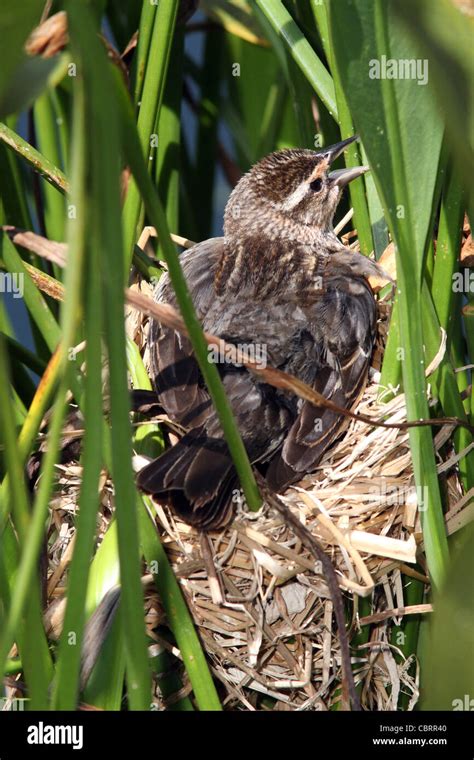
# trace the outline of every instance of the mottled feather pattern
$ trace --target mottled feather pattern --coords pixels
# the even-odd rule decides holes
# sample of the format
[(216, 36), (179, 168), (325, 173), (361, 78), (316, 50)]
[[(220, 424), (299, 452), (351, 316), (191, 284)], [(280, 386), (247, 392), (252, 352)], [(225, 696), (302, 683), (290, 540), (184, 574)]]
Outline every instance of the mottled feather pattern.
[[(341, 407), (351, 408), (363, 391), (375, 338), (376, 306), (367, 278), (378, 266), (345, 248), (333, 233), (332, 218), (341, 190), (333, 187), (327, 171), (330, 153), (291, 150), (269, 155), (243, 177), (227, 202), (223, 237), (205, 241), (182, 253), (180, 260), (202, 328), (233, 343), (259, 345), (268, 364), (295, 375)], [(170, 505), (181, 518), (204, 530), (220, 527), (231, 519), (238, 482), (216, 412), (211, 403), (188, 339), (153, 321), (150, 332), (153, 379), (160, 404), (171, 418), (189, 429), (179, 442), (142, 470), (138, 478), (139, 486)], [(249, 456), (275, 490), (281, 490), (315, 468), (324, 453), (342, 432), (345, 419), (327, 408), (319, 408), (264, 383), (243, 368), (224, 362), (217, 365)], [(157, 301), (178, 306), (167, 274), (163, 275), (154, 295)], [(320, 177), (316, 187), (327, 185), (318, 200), (311, 184)]]

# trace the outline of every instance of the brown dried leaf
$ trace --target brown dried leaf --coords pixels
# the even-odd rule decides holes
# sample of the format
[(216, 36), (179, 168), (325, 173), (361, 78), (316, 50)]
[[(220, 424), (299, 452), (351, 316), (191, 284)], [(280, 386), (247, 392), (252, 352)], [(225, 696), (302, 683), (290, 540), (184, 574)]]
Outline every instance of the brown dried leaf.
[(47, 19), (37, 27), (33, 31), (25, 44), (25, 49), (26, 53), (32, 56), (39, 55), (44, 58), (48, 58), (52, 57), (62, 50), (67, 44), (69, 40), (68, 33), (67, 15), (65, 11), (60, 11)]

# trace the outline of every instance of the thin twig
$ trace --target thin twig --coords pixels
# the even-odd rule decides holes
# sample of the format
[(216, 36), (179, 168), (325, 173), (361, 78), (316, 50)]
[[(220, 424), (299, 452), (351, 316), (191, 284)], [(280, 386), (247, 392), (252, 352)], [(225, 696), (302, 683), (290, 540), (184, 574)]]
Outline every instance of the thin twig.
[[(264, 368), (249, 359), (235, 346), (209, 333), (203, 333), (208, 345), (217, 348), (220, 354), (229, 358), (233, 363), (245, 366), (248, 370), (262, 378), (268, 384), (281, 389), (289, 391), (317, 406), (323, 406), (339, 414), (371, 426), (398, 429), (408, 429), (414, 427), (437, 425), (443, 425), (464, 426), (474, 435), (474, 427), (469, 422), (455, 417), (447, 417), (398, 423), (388, 423), (381, 420), (375, 420), (369, 416), (353, 412), (336, 404), (323, 396), (301, 380), (279, 369), (268, 367)], [(158, 304), (148, 297), (135, 291), (126, 289), (126, 300), (129, 305), (183, 334), (187, 335), (187, 331), (183, 321), (176, 309), (167, 304)]]

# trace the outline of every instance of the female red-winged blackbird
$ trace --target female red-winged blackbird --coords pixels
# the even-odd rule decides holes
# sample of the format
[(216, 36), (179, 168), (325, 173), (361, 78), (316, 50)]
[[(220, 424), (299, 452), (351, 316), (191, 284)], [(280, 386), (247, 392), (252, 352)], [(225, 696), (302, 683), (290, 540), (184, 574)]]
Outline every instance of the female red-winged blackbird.
[[(364, 390), (375, 338), (376, 304), (366, 277), (381, 272), (377, 264), (343, 246), (333, 231), (332, 221), (343, 187), (368, 169), (362, 166), (328, 173), (330, 165), (356, 136), (319, 151), (292, 149), (273, 153), (259, 162), (238, 182), (225, 208), (224, 237), (207, 240), (184, 252), (180, 258), (197, 313), (205, 330), (254, 353), (250, 357), (295, 375), (341, 407), (351, 408)], [(161, 404), (169, 416), (189, 430), (177, 443), (138, 473), (138, 486), (170, 505), (187, 522), (206, 531), (222, 526), (232, 517), (233, 494), (239, 485), (222, 429), (205, 386), (189, 340), (171, 329), (152, 321), (149, 340), (154, 384)], [(240, 366), (221, 361), (218, 367), (251, 462), (260, 467), (272, 489), (281, 490), (314, 469), (323, 454), (341, 432), (344, 418), (329, 409), (317, 407), (293, 395), (267, 385)], [(162, 276), (155, 293), (156, 301), (178, 306), (168, 276)]]

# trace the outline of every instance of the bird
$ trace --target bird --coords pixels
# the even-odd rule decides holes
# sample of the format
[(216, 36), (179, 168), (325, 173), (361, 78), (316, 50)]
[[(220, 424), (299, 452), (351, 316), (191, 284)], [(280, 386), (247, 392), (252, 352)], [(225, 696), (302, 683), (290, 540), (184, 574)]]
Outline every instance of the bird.
[[(358, 136), (352, 136), (333, 145), (316, 150), (289, 147), (264, 157), (242, 176), (229, 197), (224, 214), (223, 236), (202, 241), (180, 254), (180, 262), (198, 316), (205, 331), (253, 352), (261, 360), (300, 379), (339, 406), (352, 410), (364, 390), (376, 337), (377, 308), (368, 277), (386, 275), (376, 262), (344, 246), (334, 232), (333, 218), (345, 186), (368, 171), (367, 165), (330, 171), (331, 165)], [(149, 331), (151, 378), (161, 407), (185, 432), (177, 442), (139, 471), (137, 478), (138, 487), (170, 507), (178, 517), (201, 531), (222, 529), (233, 519), (239, 486), (237, 475), (216, 413), (195, 358), (189, 338), (153, 319)], [(324, 453), (344, 431), (345, 417), (324, 406), (316, 406), (289, 392), (271, 386), (242, 366), (218, 359), (217, 366), (251, 464), (259, 470), (272, 490), (279, 494), (316, 468)], [(179, 308), (169, 277), (165, 272), (156, 286), (153, 300)]]

